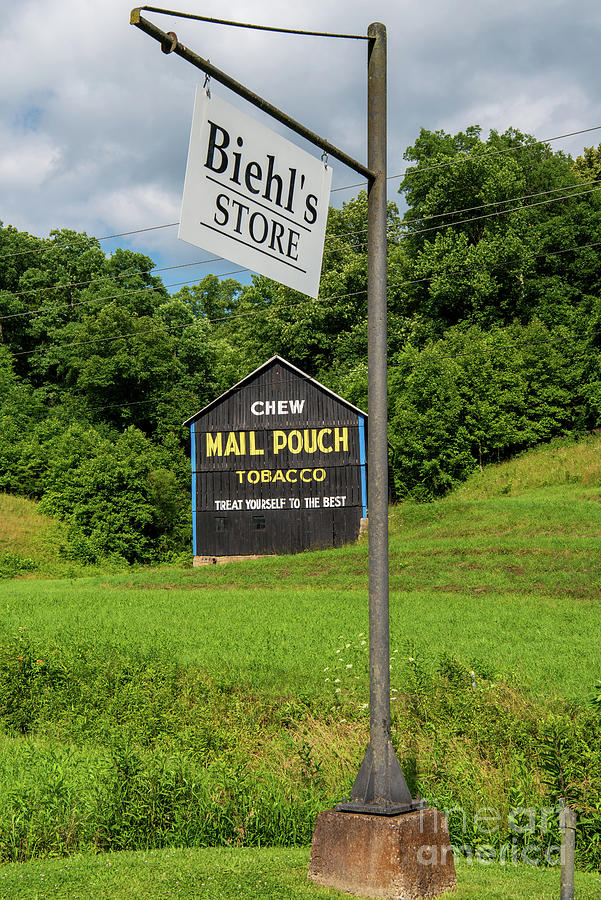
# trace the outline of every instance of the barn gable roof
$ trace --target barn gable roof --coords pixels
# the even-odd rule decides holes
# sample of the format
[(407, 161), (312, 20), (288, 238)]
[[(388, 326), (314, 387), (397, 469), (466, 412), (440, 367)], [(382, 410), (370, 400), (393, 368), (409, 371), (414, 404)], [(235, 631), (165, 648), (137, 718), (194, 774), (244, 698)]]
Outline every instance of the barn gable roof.
[(189, 426), (194, 422), (225, 400), (230, 394), (234, 392), (257, 375), (277, 363), (283, 366), (300, 378), (312, 384), (320, 390), (333, 398), (348, 409), (367, 419), (367, 413), (352, 404), (280, 356), (275, 354), (269, 359), (227, 390), (185, 421), (183, 424)]

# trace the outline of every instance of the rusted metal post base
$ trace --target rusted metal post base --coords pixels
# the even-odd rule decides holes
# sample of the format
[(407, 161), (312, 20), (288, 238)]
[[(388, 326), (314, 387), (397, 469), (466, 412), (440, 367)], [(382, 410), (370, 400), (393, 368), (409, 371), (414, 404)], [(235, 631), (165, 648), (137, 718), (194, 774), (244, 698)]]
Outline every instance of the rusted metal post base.
[(454, 860), (445, 816), (436, 809), (428, 808), (419, 811), (392, 816), (357, 814), (331, 809), (319, 814), (314, 832), (309, 869), (309, 878), (321, 886), (334, 888), (359, 897), (393, 900), (418, 900), (435, 897), (456, 887)]

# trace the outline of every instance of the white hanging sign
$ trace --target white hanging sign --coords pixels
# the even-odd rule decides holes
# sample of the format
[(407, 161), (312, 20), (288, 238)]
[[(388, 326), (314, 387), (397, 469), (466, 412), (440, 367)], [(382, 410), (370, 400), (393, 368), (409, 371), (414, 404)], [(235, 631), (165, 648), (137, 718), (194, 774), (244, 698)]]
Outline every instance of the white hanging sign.
[(332, 173), (330, 167), (219, 98), (207, 95), (203, 87), (197, 86), (179, 230), (179, 238), (315, 298), (318, 294)]

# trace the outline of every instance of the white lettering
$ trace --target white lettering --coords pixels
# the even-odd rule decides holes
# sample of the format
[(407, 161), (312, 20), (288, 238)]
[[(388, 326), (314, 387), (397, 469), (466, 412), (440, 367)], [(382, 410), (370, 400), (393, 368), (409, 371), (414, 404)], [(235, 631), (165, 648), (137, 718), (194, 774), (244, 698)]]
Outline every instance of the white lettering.
[(320, 497), (308, 497), (304, 498), (305, 508), (320, 508)]
[(216, 500), (214, 501), (216, 509), (221, 511), (242, 510), (243, 500), (232, 500), (228, 499), (226, 500)]
[(284, 399), (276, 401), (268, 401), (258, 400), (253, 402), (250, 407), (251, 413), (256, 416), (275, 414), (277, 409), (277, 415), (300, 414), (304, 411), (305, 399)]

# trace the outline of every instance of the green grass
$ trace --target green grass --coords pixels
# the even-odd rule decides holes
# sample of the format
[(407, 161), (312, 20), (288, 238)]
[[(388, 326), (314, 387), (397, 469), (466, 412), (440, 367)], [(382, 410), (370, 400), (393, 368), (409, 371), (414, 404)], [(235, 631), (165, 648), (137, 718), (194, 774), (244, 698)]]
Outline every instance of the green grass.
[(586, 486), (599, 486), (601, 482), (601, 439), (597, 433), (575, 442), (572, 438), (559, 439), (525, 452), (506, 462), (486, 466), (483, 471), (477, 471), (463, 484), (454, 491), (454, 497), (464, 499), (477, 499), (498, 496), (514, 496), (538, 488), (575, 484)]
[(47, 572), (58, 562), (58, 551), (65, 529), (61, 523), (37, 512), (37, 504), (24, 498), (20, 498), (0, 493), (0, 578), (41, 570)]
[[(135, 652), (148, 652), (157, 647), (183, 664), (194, 664), (232, 682), (241, 682), (256, 690), (321, 694), (324, 689), (324, 668), (335, 664), (338, 650), (368, 631), (365, 592), (319, 589), (267, 590), (214, 589), (220, 593), (177, 589), (140, 590), (122, 587), (117, 580), (110, 588), (101, 587), (96, 580), (79, 582), (76, 587), (62, 581), (31, 587), (31, 583), (0, 586), (0, 628), (4, 637), (27, 633), (38, 642), (109, 645)], [(497, 676), (542, 696), (554, 694), (587, 702), (601, 673), (598, 649), (592, 637), (598, 629), (600, 602), (492, 588), (486, 594), (445, 588), (439, 592), (414, 590), (409, 594), (394, 592), (391, 597), (391, 648), (402, 658), (407, 658), (409, 642), (426, 658), (437, 659), (446, 650), (470, 666), (484, 662)], [(366, 659), (354, 672), (364, 681), (367, 676)]]
[[(167, 900), (171, 897), (192, 900), (321, 900), (349, 897), (341, 892), (316, 887), (307, 880), (309, 850), (272, 848), (259, 850), (237, 849), (200, 849), (76, 856), (68, 859), (49, 859), (0, 867), (0, 896), (12, 900), (93, 900), (104, 897), (114, 900)], [(504, 867), (461, 863), (457, 866), (458, 890), (442, 896), (441, 900), (554, 900), (559, 896), (559, 869), (539, 869), (522, 865)], [(578, 900), (597, 900), (601, 894), (601, 876), (588, 873), (576, 873), (576, 889)]]
[[(601, 506), (599, 489), (570, 485), (533, 491), (524, 496), (471, 500), (448, 499), (427, 505), (405, 504), (391, 510), (390, 571), (391, 646), (405, 658), (409, 644), (425, 656), (437, 659), (446, 650), (470, 666), (483, 662), (501, 678), (544, 697), (552, 694), (587, 702), (601, 673), (599, 655), (593, 639), (601, 609)], [(333, 662), (337, 649), (367, 631), (367, 542), (347, 548), (196, 569), (140, 569), (79, 579), (22, 580), (0, 583), (0, 638), (26, 632), (37, 641), (106, 644), (146, 652), (158, 646), (184, 664), (195, 664), (259, 690), (323, 692), (325, 667)], [(366, 678), (366, 667), (355, 673)]]
[(19, 577), (35, 578), (62, 577), (75, 577), (111, 568), (114, 572), (119, 566), (107, 563), (103, 566), (92, 567), (66, 557), (62, 554), (67, 544), (67, 527), (65, 523), (39, 512), (37, 502), (21, 497), (17, 497), (0, 492), (0, 579)]
[[(367, 540), (341, 549), (201, 568), (135, 568), (42, 579), (40, 574), (61, 571), (51, 556), (34, 572), (0, 582), (0, 851), (6, 860), (61, 855), (88, 849), (121, 850), (171, 846), (307, 844), (317, 812), (340, 799), (351, 786), (367, 742), (368, 661)], [(601, 725), (590, 700), (601, 673), (596, 637), (601, 603), (601, 494), (594, 470), (601, 443), (597, 438), (569, 451), (586, 454), (587, 477), (579, 483), (553, 448), (536, 451), (537, 465), (518, 459), (521, 490), (505, 490), (501, 466), (487, 489), (472, 487), (433, 504), (403, 504), (390, 510), (390, 595), (394, 742), (409, 782), (442, 808), (460, 803), (471, 818), (478, 806), (493, 806), (506, 816), (512, 806), (552, 804), (567, 791), (587, 816), (578, 845), (579, 864), (591, 867), (601, 858)], [(234, 860), (245, 880), (243, 860), (272, 860), (276, 856), (212, 855), (207, 850), (139, 856), (79, 857), (48, 866), (58, 879), (85, 869), (86, 876), (73, 891), (109, 877), (142, 859), (149, 873), (139, 871), (140, 896), (154, 896), (143, 879), (181, 853), (220, 872), (220, 860)], [(458, 897), (543, 897), (553, 881), (553, 872), (465, 867)], [(266, 876), (265, 897), (321, 896), (316, 889), (276, 867)], [(44, 868), (19, 869), (46, 878)], [(108, 885), (106, 896), (120, 896), (118, 886)], [(467, 841), (477, 844), (480, 836), (471, 829)], [(21, 538), (20, 552), (27, 552), (29, 538)]]

